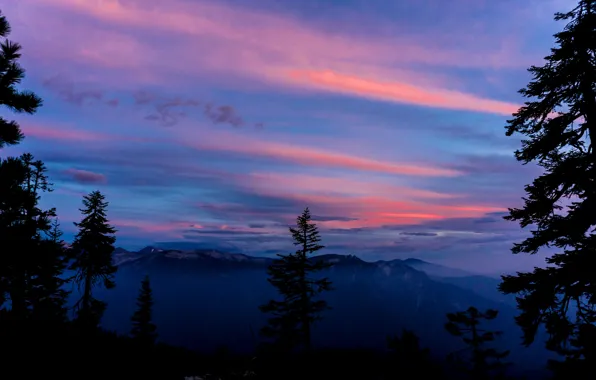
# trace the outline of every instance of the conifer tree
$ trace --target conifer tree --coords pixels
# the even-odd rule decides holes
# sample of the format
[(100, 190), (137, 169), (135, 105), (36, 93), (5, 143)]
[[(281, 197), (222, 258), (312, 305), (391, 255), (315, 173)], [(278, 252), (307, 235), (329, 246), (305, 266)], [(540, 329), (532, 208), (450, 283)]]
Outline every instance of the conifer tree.
[(521, 149), (515, 152), (517, 159), (525, 164), (535, 161), (545, 172), (524, 188), (527, 194), (522, 208), (511, 208), (505, 219), (518, 222), (522, 228), (531, 227), (531, 236), (511, 248), (513, 253), (535, 254), (545, 248), (554, 248), (556, 253), (546, 259), (547, 266), (530, 272), (504, 276), (500, 289), (507, 294), (517, 294), (519, 315), (516, 319), (523, 331), (525, 345), (531, 344), (540, 325), (545, 327), (550, 336), (546, 346), (573, 361), (589, 359), (594, 372), (596, 361), (595, 348), (584, 343), (596, 341), (595, 325), (596, 321), (596, 274), (594, 268), (596, 249), (596, 148), (594, 144), (596, 140), (596, 0), (580, 0), (575, 8), (566, 13), (557, 13), (554, 20), (567, 22), (564, 29), (555, 35), (556, 44), (542, 67), (532, 66), (529, 70), (534, 78), (520, 93), (529, 100), (508, 120), (507, 135), (519, 134), (524, 136)]
[(18, 158), (8, 158), (0, 162), (0, 239), (8, 248), (0, 257), (0, 276), (5, 287), (4, 292), (11, 300), (11, 315), (14, 320), (22, 321), (30, 317), (32, 309), (39, 311), (52, 309), (58, 315), (64, 311), (65, 294), (58, 284), (62, 284), (61, 276), (64, 270), (65, 256), (63, 251), (48, 249), (50, 245), (46, 235), (51, 233), (51, 218), (55, 217), (55, 209), (43, 210), (39, 207), (40, 193), (52, 191), (51, 186), (47, 179), (45, 165), (30, 154), (25, 154)]
[(40, 248), (38, 251), (38, 260), (40, 264), (36, 275), (32, 282), (35, 301), (33, 305), (33, 318), (39, 321), (50, 322), (64, 322), (67, 318), (67, 310), (66, 306), (67, 298), (70, 292), (66, 290), (64, 286), (68, 281), (63, 274), (68, 265), (69, 258), (62, 239), (63, 232), (60, 229), (60, 225), (58, 219), (54, 218), (48, 231), (44, 231), (46, 236), (40, 243)]
[(15, 157), (0, 160), (0, 244), (5, 247), (0, 255), (0, 272), (1, 300), (3, 306), (10, 297), (10, 286), (12, 283), (12, 278), (17, 272), (17, 268), (14, 267), (17, 253), (9, 247), (17, 247), (21, 243), (16, 233), (23, 222), (23, 205), (24, 191), (22, 186), (26, 179), (26, 169), (20, 159)]
[(486, 348), (486, 343), (494, 341), (496, 337), (502, 334), (498, 331), (490, 331), (477, 327), (482, 320), (494, 320), (497, 316), (499, 311), (490, 309), (483, 313), (478, 311), (475, 307), (470, 307), (464, 312), (451, 313), (447, 314), (448, 322), (445, 326), (446, 330), (454, 336), (461, 337), (463, 341), (468, 347), (452, 356), (461, 360), (464, 352), (470, 354), (468, 358), (471, 367), (466, 369), (470, 375), (471, 379), (478, 380), (490, 379), (492, 372), (504, 369), (505, 365), (501, 360), (509, 355), (509, 351), (504, 351), (500, 352), (493, 348)]
[(153, 299), (149, 276), (145, 276), (141, 283), (141, 287), (137, 301), (137, 309), (131, 318), (133, 326), (130, 335), (144, 346), (150, 346), (154, 344), (157, 337), (156, 326), (152, 320)]
[[(1, 309), (8, 298), (17, 297), (17, 313), (25, 314), (25, 286), (20, 286), (21, 291), (14, 289), (9, 289), (13, 283), (14, 277), (20, 277), (17, 282), (23, 285), (25, 280), (17, 274), (21, 270), (15, 267), (16, 261), (13, 243), (19, 243), (18, 237), (23, 233), (23, 208), (26, 201), (23, 186), (27, 178), (28, 167), (23, 164), (23, 157), (2, 159), (0, 164), (0, 245), (9, 252), (1, 254), (0, 261), (0, 303)], [(13, 112), (33, 114), (42, 103), (41, 99), (31, 92), (27, 91), (19, 91), (16, 87), (24, 77), (24, 71), (19, 64), (21, 46), (7, 39), (11, 31), (10, 24), (0, 10), (0, 103)], [(16, 121), (10, 121), (0, 116), (0, 148), (11, 145), (19, 144), (23, 137), (19, 125)], [(18, 229), (19, 234), (15, 235)]]
[[(15, 86), (19, 84), (24, 77), (24, 71), (18, 62), (21, 56), (21, 46), (17, 43), (11, 41), (7, 39), (11, 31), (10, 23), (0, 11), (0, 105), (4, 105), (14, 112), (33, 114), (42, 103), (41, 99), (33, 93), (28, 91), (19, 91)], [(18, 123), (15, 121), (10, 121), (0, 117), (0, 148), (11, 145), (17, 144), (22, 140), (23, 136)]]
[(84, 329), (93, 329), (98, 326), (106, 306), (105, 302), (93, 298), (93, 287), (103, 285), (107, 290), (115, 287), (114, 278), (117, 268), (113, 263), (113, 255), (116, 230), (110, 225), (106, 214), (108, 205), (103, 194), (97, 190), (83, 197), (84, 208), (79, 209), (84, 216), (80, 223), (74, 223), (79, 230), (72, 245), (72, 251), (74, 258), (71, 269), (76, 271), (75, 280), (82, 292), (82, 296), (76, 305), (77, 313), (77, 320)]
[(285, 255), (278, 255), (279, 259), (272, 263), (268, 269), (269, 276), (268, 281), (276, 288), (282, 297), (280, 301), (272, 300), (259, 308), (262, 312), (274, 314), (269, 320), (269, 324), (262, 329), (261, 333), (266, 337), (273, 338), (280, 350), (289, 351), (299, 348), (309, 351), (311, 347), (311, 329), (312, 323), (321, 318), (320, 313), (329, 308), (325, 300), (315, 299), (320, 293), (331, 290), (331, 283), (328, 278), (313, 279), (313, 274), (331, 266), (331, 264), (308, 257), (323, 248), (316, 224), (312, 223), (309, 209), (307, 207), (301, 215), (297, 217), (297, 228), (290, 227), (289, 230), (298, 249), (293, 253)]

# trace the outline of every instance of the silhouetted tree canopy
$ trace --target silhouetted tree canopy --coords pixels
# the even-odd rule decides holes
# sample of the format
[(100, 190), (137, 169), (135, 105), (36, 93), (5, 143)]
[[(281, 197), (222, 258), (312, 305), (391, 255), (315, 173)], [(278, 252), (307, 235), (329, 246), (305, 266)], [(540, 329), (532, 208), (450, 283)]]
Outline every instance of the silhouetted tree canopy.
[(584, 343), (596, 341), (594, 332), (596, 293), (596, 237), (593, 232), (596, 225), (596, 148), (593, 144), (596, 139), (596, 0), (581, 0), (571, 12), (555, 14), (555, 19), (567, 22), (565, 28), (555, 35), (556, 44), (542, 67), (532, 66), (529, 70), (534, 79), (519, 93), (529, 99), (508, 122), (507, 136), (517, 133), (524, 136), (521, 149), (515, 152), (517, 159), (525, 164), (535, 161), (545, 172), (525, 187), (524, 207), (511, 209), (506, 219), (518, 222), (522, 228), (531, 227), (531, 236), (513, 247), (512, 252), (534, 254), (547, 246), (558, 251), (546, 260), (546, 268), (535, 268), (533, 272), (504, 276), (500, 289), (505, 293), (517, 293), (520, 313), (516, 321), (523, 328), (525, 345), (531, 344), (540, 325), (544, 325), (550, 336), (546, 347), (574, 360), (588, 359), (596, 364), (593, 346)]
[(494, 341), (496, 337), (502, 334), (498, 331), (491, 331), (478, 327), (482, 320), (492, 320), (496, 318), (498, 314), (497, 310), (488, 310), (483, 313), (479, 311), (474, 307), (470, 307), (464, 312), (451, 313), (447, 314), (448, 322), (445, 326), (446, 330), (453, 336), (460, 337), (467, 347), (462, 350), (451, 355), (450, 358), (456, 361), (463, 362), (469, 362), (468, 366), (464, 367), (471, 379), (476, 380), (490, 379), (493, 372), (504, 369), (505, 365), (501, 360), (509, 355), (509, 351), (498, 351), (494, 348), (486, 347), (486, 343)]
[(321, 312), (329, 308), (325, 300), (314, 298), (320, 293), (331, 289), (331, 282), (326, 278), (315, 279), (311, 276), (317, 272), (329, 267), (330, 264), (308, 257), (325, 247), (320, 244), (321, 239), (316, 224), (312, 223), (309, 209), (307, 207), (302, 214), (298, 216), (296, 228), (290, 227), (290, 231), (297, 249), (294, 253), (286, 255), (278, 255), (279, 259), (274, 262), (268, 269), (269, 281), (278, 291), (283, 298), (281, 301), (272, 300), (260, 307), (262, 312), (274, 314), (269, 320), (269, 325), (264, 327), (261, 332), (266, 337), (275, 339), (277, 346), (283, 350), (290, 350), (301, 347), (307, 351), (311, 348), (311, 326), (313, 322), (321, 318)]
[(77, 303), (77, 318), (85, 328), (90, 327), (96, 328), (99, 323), (106, 306), (104, 302), (94, 298), (92, 292), (94, 287), (98, 285), (110, 289), (115, 286), (114, 278), (117, 268), (113, 262), (113, 255), (116, 230), (110, 225), (106, 214), (108, 205), (103, 194), (98, 191), (94, 191), (83, 197), (84, 208), (80, 210), (84, 217), (80, 223), (74, 223), (79, 230), (72, 245), (72, 251), (75, 259), (70, 268), (76, 271), (75, 281), (83, 291), (82, 297)]
[[(42, 104), (42, 100), (36, 95), (29, 91), (19, 91), (16, 87), (24, 79), (25, 72), (18, 62), (21, 57), (21, 46), (17, 43), (11, 41), (7, 39), (11, 31), (10, 23), (0, 11), (0, 105), (4, 105), (14, 112), (33, 114)], [(11, 145), (18, 144), (24, 137), (17, 122), (0, 117), (0, 148)]]
[(10, 312), (12, 320), (23, 321), (30, 318), (34, 315), (45, 320), (63, 320), (65, 316), (65, 300), (67, 293), (62, 287), (65, 281), (61, 276), (66, 265), (66, 253), (58, 240), (60, 232), (56, 226), (52, 226), (52, 220), (55, 216), (55, 209), (42, 210), (39, 205), (39, 200), (42, 193), (51, 191), (51, 185), (47, 179), (45, 165), (30, 154), (24, 154), (18, 158), (8, 158), (0, 161), (0, 239), (3, 248), (0, 257), (0, 281), (2, 301), (10, 300)]
[(137, 309), (131, 318), (133, 326), (131, 332), (131, 336), (143, 345), (146, 346), (150, 346), (154, 344), (157, 337), (156, 326), (152, 321), (153, 303), (153, 299), (149, 276), (145, 276), (141, 283), (141, 287), (137, 301)]

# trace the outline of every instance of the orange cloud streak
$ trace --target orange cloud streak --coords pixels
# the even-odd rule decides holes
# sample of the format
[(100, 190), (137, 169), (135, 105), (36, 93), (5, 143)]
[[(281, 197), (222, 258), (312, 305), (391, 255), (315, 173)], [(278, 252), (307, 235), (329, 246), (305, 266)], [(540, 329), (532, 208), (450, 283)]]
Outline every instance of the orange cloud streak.
[(77, 141), (84, 141), (86, 142), (103, 140), (104, 141), (113, 139), (113, 137), (105, 134), (66, 127), (54, 125), (42, 125), (25, 123), (27, 124), (21, 124), (22, 130), (26, 137), (31, 137), (39, 139), (50, 140)]
[[(270, 158), (287, 162), (317, 167), (332, 167), (356, 170), (402, 175), (430, 177), (457, 176), (462, 174), (455, 170), (426, 166), (421, 166), (382, 161), (339, 153), (330, 152), (308, 147), (303, 147), (281, 143), (260, 141), (226, 133), (219, 133), (212, 131), (208, 139), (204, 141), (194, 142), (187, 136), (183, 139), (178, 139), (168, 141), (201, 150), (205, 150), (238, 153), (253, 156)], [(26, 136), (48, 140), (81, 141), (89, 142), (98, 141), (111, 141), (158, 142), (168, 142), (167, 139), (143, 138), (116, 135), (79, 130), (69, 127), (49, 125), (43, 126), (28, 124), (22, 128)]]
[(22, 130), (26, 138), (29, 137), (45, 140), (83, 142), (114, 141), (147, 142), (157, 142), (157, 139), (127, 136), (100, 132), (95, 132), (78, 128), (74, 126), (70, 126), (57, 124), (41, 124), (21, 123)]
[(455, 91), (441, 90), (430, 90), (404, 83), (391, 82), (382, 82), (370, 80), (359, 77), (340, 74), (332, 71), (293, 71), (288, 74), (290, 78), (301, 83), (314, 85), (326, 90), (379, 99), (409, 104), (450, 109), (473, 111), (510, 115), (519, 109), (519, 105), (486, 99)]
[[(155, 223), (150, 221), (137, 220), (133, 220), (113, 218), (110, 223), (116, 227), (116, 229), (125, 228), (127, 229), (126, 234), (129, 235), (137, 233), (141, 236), (146, 236), (145, 233), (158, 233), (162, 236), (166, 235), (171, 237), (182, 238), (181, 230), (192, 228), (192, 223), (188, 222)], [(128, 231), (129, 228), (132, 231)]]
[(198, 149), (218, 151), (225, 151), (269, 158), (305, 165), (323, 167), (332, 167), (400, 175), (419, 176), (445, 176), (450, 177), (462, 174), (455, 170), (426, 166), (421, 166), (381, 161), (339, 153), (331, 152), (309, 147), (303, 147), (281, 143), (244, 139), (230, 135), (229, 138), (214, 139), (210, 142), (189, 143), (188, 140), (180, 141), (181, 144), (192, 146)]
[(327, 211), (331, 211), (336, 215), (351, 217), (358, 220), (340, 221), (323, 221), (318, 223), (327, 228), (344, 228), (377, 227), (388, 225), (396, 225), (417, 224), (430, 219), (465, 218), (482, 216), (489, 212), (505, 211), (505, 208), (483, 206), (427, 204), (413, 201), (400, 201), (384, 197), (365, 196), (345, 197), (321, 195), (299, 194), (286, 195), (307, 205), (324, 205)]
[(259, 189), (259, 191), (272, 191), (281, 192), (285, 191), (294, 192), (306, 192), (324, 194), (341, 194), (365, 196), (366, 195), (375, 195), (387, 197), (399, 198), (449, 199), (458, 197), (457, 195), (441, 193), (431, 191), (391, 185), (386, 183), (375, 182), (370, 179), (365, 179), (361, 181), (337, 177), (326, 177), (296, 174), (260, 173), (253, 173), (249, 175), (250, 181), (244, 181), (244, 184), (249, 184), (251, 187)]

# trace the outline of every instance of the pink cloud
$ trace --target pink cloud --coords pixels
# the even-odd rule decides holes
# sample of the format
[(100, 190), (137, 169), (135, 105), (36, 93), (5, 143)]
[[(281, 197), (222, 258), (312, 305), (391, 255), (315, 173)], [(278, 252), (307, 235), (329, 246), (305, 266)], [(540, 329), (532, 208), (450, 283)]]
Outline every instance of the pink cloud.
[(426, 89), (405, 83), (393, 82), (382, 82), (359, 77), (340, 74), (332, 71), (294, 71), (289, 74), (292, 79), (301, 83), (313, 85), (329, 91), (335, 91), (360, 96), (392, 101), (400, 103), (412, 104), (440, 108), (474, 111), (510, 115), (519, 109), (519, 105), (486, 99), (455, 91)]
[[(21, 8), (26, 9), (31, 19), (46, 22), (46, 13), (34, 8), (41, 6), (63, 11), (58, 17), (66, 17), (64, 11), (74, 12), (68, 30), (58, 24), (49, 31), (64, 49), (56, 49), (38, 39), (36, 44), (52, 53), (59, 50), (62, 55), (53, 58), (62, 64), (65, 50), (72, 51), (77, 60), (108, 69), (125, 69), (130, 75), (119, 75), (112, 79), (115, 85), (131, 81), (172, 83), (172, 72), (179, 73), (179, 79), (186, 81), (188, 76), (200, 76), (210, 80), (231, 81), (229, 74), (238, 74), (295, 90), (324, 90), (427, 106), (505, 114), (517, 110), (515, 105), (479, 98), (474, 95), (439, 89), (447, 82), (453, 87), (452, 80), (439, 77), (431, 70), (405, 68), (418, 63), (430, 66), (492, 68), (521, 64), (519, 57), (513, 57), (510, 51), (504, 51), (493, 41), (467, 49), (455, 50), (446, 48), (427, 37), (378, 36), (374, 38), (325, 32), (291, 18), (241, 7), (211, 2), (149, 1), (22, 0)], [(154, 39), (133, 34), (137, 31), (151, 32), (159, 29), (172, 43), (155, 46)], [(85, 15), (104, 22), (106, 26), (97, 26), (82, 19), (77, 19), (75, 15)], [(383, 83), (373, 78), (384, 78)], [(494, 50), (485, 47), (496, 45)]]
[(29, 137), (37, 139), (69, 142), (82, 142), (86, 143), (104, 141), (154, 142), (159, 140), (156, 139), (139, 137), (113, 134), (86, 130), (76, 126), (51, 123), (45, 123), (41, 124), (28, 122), (21, 122), (21, 128), (26, 138)]
[[(469, 67), (485, 67), (489, 60), (486, 54), (480, 57), (475, 53), (464, 50), (444, 50), (439, 46), (425, 47), (422, 43), (431, 44), (432, 40), (413, 37), (374, 38), (342, 35), (320, 31), (291, 18), (245, 7), (233, 6), (215, 2), (197, 1), (190, 2), (171, 0), (148, 0), (140, 1), (106, 0), (98, 1), (76, 0), (22, 0), (34, 4), (46, 4), (92, 16), (104, 21), (124, 26), (155, 30), (155, 28), (190, 36), (205, 37), (241, 43), (245, 52), (252, 48), (271, 53), (281, 53), (293, 56), (294, 60), (306, 63), (317, 57), (347, 60), (356, 58), (369, 61), (382, 60), (388, 62), (426, 63), (433, 64), (441, 62), (445, 65)], [(499, 52), (502, 58), (495, 64), (502, 67), (513, 64), (517, 67), (520, 63), (512, 63), (510, 57)]]
[(111, 224), (120, 232), (122, 232), (129, 236), (133, 236), (146, 237), (148, 233), (151, 234), (158, 234), (160, 238), (183, 238), (180, 232), (181, 230), (191, 228), (191, 222), (180, 221), (162, 222), (157, 222), (138, 219), (133, 220), (122, 218), (112, 218), (110, 220)]
[(106, 176), (100, 173), (96, 173), (91, 171), (76, 169), (72, 168), (63, 171), (63, 173), (75, 180), (77, 182), (87, 184), (104, 184), (108, 182)]
[[(254, 173), (244, 177), (239, 177), (234, 180), (237, 185), (261, 196), (291, 200), (292, 203), (310, 207), (314, 214), (346, 217), (346, 220), (323, 220), (318, 222), (323, 228), (348, 228), (377, 227), (387, 225), (399, 225), (418, 224), (430, 220), (439, 220), (451, 218), (469, 218), (482, 217), (487, 213), (504, 211), (506, 208), (479, 204), (471, 204), (465, 198), (422, 190), (395, 186), (386, 183), (342, 178), (328, 178), (305, 175), (264, 173)], [(270, 211), (256, 209), (238, 204), (206, 204), (197, 206), (233, 214), (236, 219), (248, 221), (265, 220), (272, 215)], [(296, 215), (281, 215), (278, 209), (274, 216), (291, 222)], [(441, 200), (450, 199), (449, 204), (442, 204)], [(460, 203), (453, 203), (454, 199)]]
[(392, 174), (398, 175), (451, 177), (461, 175), (458, 171), (444, 168), (393, 162), (381, 161), (370, 158), (360, 157), (348, 154), (335, 152), (304, 146), (291, 145), (278, 142), (269, 142), (246, 138), (230, 134), (218, 133), (216, 138), (213, 134), (205, 138), (200, 138), (193, 142), (190, 136), (177, 140), (179, 144), (193, 147), (201, 150), (224, 151), (274, 159), (303, 165), (319, 167), (331, 167)]
[(246, 185), (259, 190), (260, 193), (269, 191), (276, 194), (302, 192), (320, 194), (338, 194), (362, 196), (370, 195), (396, 198), (419, 199), (432, 199), (436, 200), (457, 198), (457, 195), (436, 192), (393, 185), (376, 181), (368, 178), (361, 181), (352, 179), (337, 177), (326, 177), (297, 174), (259, 173), (253, 173), (249, 175), (249, 180), (244, 180), (240, 185)]
[(21, 127), (26, 137), (32, 137), (37, 139), (52, 140), (75, 141), (84, 141), (86, 142), (104, 140), (111, 140), (113, 137), (109, 135), (75, 128), (60, 125), (44, 124), (45, 125), (28, 123), (22, 123)]
[(23, 128), (25, 135), (40, 139), (64, 141), (78, 141), (86, 143), (100, 141), (129, 141), (138, 143), (149, 142), (169, 142), (199, 150), (237, 153), (252, 156), (268, 158), (303, 165), (317, 167), (330, 167), (372, 172), (400, 175), (430, 177), (451, 177), (460, 175), (462, 173), (452, 169), (423, 165), (384, 161), (342, 153), (329, 151), (305, 146), (293, 145), (278, 142), (264, 141), (212, 130), (208, 136), (194, 137), (187, 133), (182, 137), (177, 137), (170, 139), (144, 138), (124, 136), (106, 133), (91, 132), (67, 126), (26, 124)]
[(419, 202), (410, 200), (406, 201), (383, 197), (367, 196), (338, 196), (302, 194), (287, 195), (292, 199), (300, 201), (307, 205), (317, 205), (324, 208), (328, 212), (357, 219), (344, 221), (324, 221), (319, 223), (327, 228), (343, 228), (376, 227), (387, 225), (395, 225), (418, 224), (431, 219), (438, 219), (480, 217), (489, 212), (505, 211), (505, 208), (485, 206), (467, 205), (444, 205)]

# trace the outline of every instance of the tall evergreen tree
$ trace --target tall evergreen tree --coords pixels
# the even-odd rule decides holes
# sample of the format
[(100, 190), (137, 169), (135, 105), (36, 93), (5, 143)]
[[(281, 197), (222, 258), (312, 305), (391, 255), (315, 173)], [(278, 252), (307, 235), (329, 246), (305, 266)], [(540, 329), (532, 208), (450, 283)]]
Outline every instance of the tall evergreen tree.
[[(17, 270), (14, 265), (14, 243), (18, 241), (13, 233), (22, 227), (23, 186), (28, 168), (24, 167), (22, 158), (1, 159), (0, 164), (0, 245), (10, 253), (3, 253), (0, 257), (0, 310), (4, 305), (9, 297), (11, 281), (10, 276), (15, 274)], [(24, 71), (17, 62), (20, 57), (21, 46), (7, 39), (11, 31), (10, 24), (0, 10), (0, 104), (17, 113), (26, 113), (33, 114), (42, 103), (41, 99), (31, 92), (17, 90), (16, 87), (24, 77)], [(0, 148), (17, 144), (22, 140), (23, 136), (17, 121), (9, 121), (0, 116)], [(24, 310), (23, 303), (17, 302), (17, 310)], [(17, 294), (13, 291), (13, 295)]]
[(137, 309), (131, 318), (133, 326), (131, 332), (131, 336), (143, 345), (146, 346), (150, 346), (154, 344), (157, 337), (156, 326), (152, 320), (153, 299), (149, 276), (145, 276), (141, 283), (141, 287), (137, 301)]
[(11, 314), (14, 320), (21, 321), (30, 317), (33, 309), (46, 313), (50, 308), (58, 315), (64, 311), (65, 294), (61, 288), (62, 281), (60, 278), (64, 270), (65, 256), (63, 251), (48, 249), (51, 245), (47, 235), (51, 233), (51, 218), (55, 217), (55, 209), (43, 210), (39, 207), (40, 193), (52, 191), (51, 186), (47, 179), (45, 165), (30, 154), (25, 154), (18, 158), (8, 158), (0, 162), (0, 240), (9, 248), (0, 255), (0, 276), (3, 280), (4, 292), (11, 300)]
[(98, 326), (106, 306), (105, 302), (93, 298), (93, 288), (97, 285), (102, 285), (108, 290), (115, 286), (114, 278), (117, 268), (113, 263), (113, 255), (116, 230), (110, 225), (106, 214), (108, 205), (103, 194), (98, 191), (94, 191), (82, 198), (84, 207), (80, 210), (84, 217), (80, 223), (74, 223), (79, 230), (72, 245), (72, 251), (74, 258), (71, 269), (76, 271), (75, 280), (82, 292), (82, 296), (76, 305), (77, 313), (77, 321), (85, 328), (93, 329)]
[[(15, 112), (33, 114), (42, 103), (41, 99), (33, 93), (28, 91), (18, 91), (15, 86), (19, 84), (24, 77), (25, 72), (18, 62), (21, 56), (21, 46), (17, 43), (11, 41), (7, 39), (11, 31), (10, 23), (0, 11), (0, 105), (3, 105)], [(22, 140), (23, 136), (18, 123), (15, 121), (8, 121), (0, 116), (0, 148), (11, 145), (17, 144)]]
[(38, 321), (52, 322), (64, 322), (67, 318), (67, 310), (66, 306), (67, 298), (70, 292), (65, 289), (65, 285), (68, 281), (63, 274), (68, 265), (69, 258), (62, 239), (63, 232), (60, 229), (60, 225), (58, 219), (54, 218), (49, 229), (44, 232), (46, 236), (40, 243), (40, 247), (37, 259), (39, 263), (37, 274), (32, 282), (35, 301), (33, 305), (33, 318)]
[(323, 248), (316, 224), (312, 223), (309, 209), (307, 207), (301, 215), (297, 217), (297, 228), (290, 227), (289, 230), (298, 249), (293, 253), (286, 255), (278, 255), (279, 259), (272, 263), (268, 269), (269, 276), (268, 280), (278, 291), (283, 298), (281, 301), (272, 300), (260, 307), (260, 311), (273, 314), (268, 323), (261, 331), (264, 336), (274, 339), (279, 348), (287, 351), (301, 347), (307, 352), (311, 347), (311, 329), (312, 323), (321, 318), (320, 313), (329, 308), (326, 301), (314, 298), (322, 292), (331, 290), (331, 283), (328, 278), (312, 279), (313, 274), (331, 266), (331, 264), (308, 257)]
[(526, 345), (532, 344), (539, 325), (544, 325), (550, 336), (546, 346), (574, 361), (589, 359), (594, 372), (596, 361), (595, 348), (584, 343), (596, 341), (596, 273), (594, 269), (596, 250), (596, 147), (594, 143), (596, 139), (596, 0), (580, 0), (575, 8), (566, 13), (557, 13), (554, 19), (566, 21), (564, 29), (555, 35), (556, 46), (546, 58), (543, 66), (529, 68), (534, 79), (519, 93), (530, 99), (508, 121), (507, 136), (517, 133), (525, 136), (521, 149), (515, 152), (517, 159), (525, 164), (535, 161), (545, 172), (524, 188), (527, 194), (522, 208), (511, 208), (505, 219), (518, 222), (522, 228), (532, 227), (531, 236), (512, 248), (513, 253), (535, 254), (545, 247), (555, 248), (558, 252), (546, 259), (547, 266), (530, 272), (504, 276), (500, 289), (507, 294), (517, 294), (520, 313), (516, 320), (523, 330)]
[[(17, 270), (14, 262), (18, 253), (13, 251), (19, 246), (20, 242), (15, 233), (20, 227), (23, 222), (23, 201), (24, 195), (23, 184), (26, 179), (26, 169), (22, 162), (19, 158), (12, 157), (0, 160), (0, 244), (5, 247), (0, 255), (0, 291), (2, 304), (0, 306), (4, 306), (10, 297), (10, 286), (12, 283), (12, 277), (16, 274)], [(12, 249), (9, 247), (16, 247)]]
[[(451, 334), (458, 337), (462, 337), (463, 342), (469, 347), (453, 355), (453, 358), (464, 361), (470, 361), (470, 367), (465, 369), (469, 374), (471, 379), (476, 380), (490, 379), (493, 372), (504, 369), (505, 364), (501, 360), (509, 355), (509, 351), (504, 351), (500, 352), (493, 348), (486, 348), (486, 343), (494, 341), (497, 336), (502, 334), (498, 331), (490, 331), (477, 327), (482, 320), (492, 320), (497, 317), (498, 311), (490, 309), (483, 313), (478, 311), (475, 307), (471, 307), (464, 312), (451, 313), (447, 314), (448, 322), (445, 326), (446, 330)], [(469, 357), (461, 357), (465, 354), (469, 354)]]

